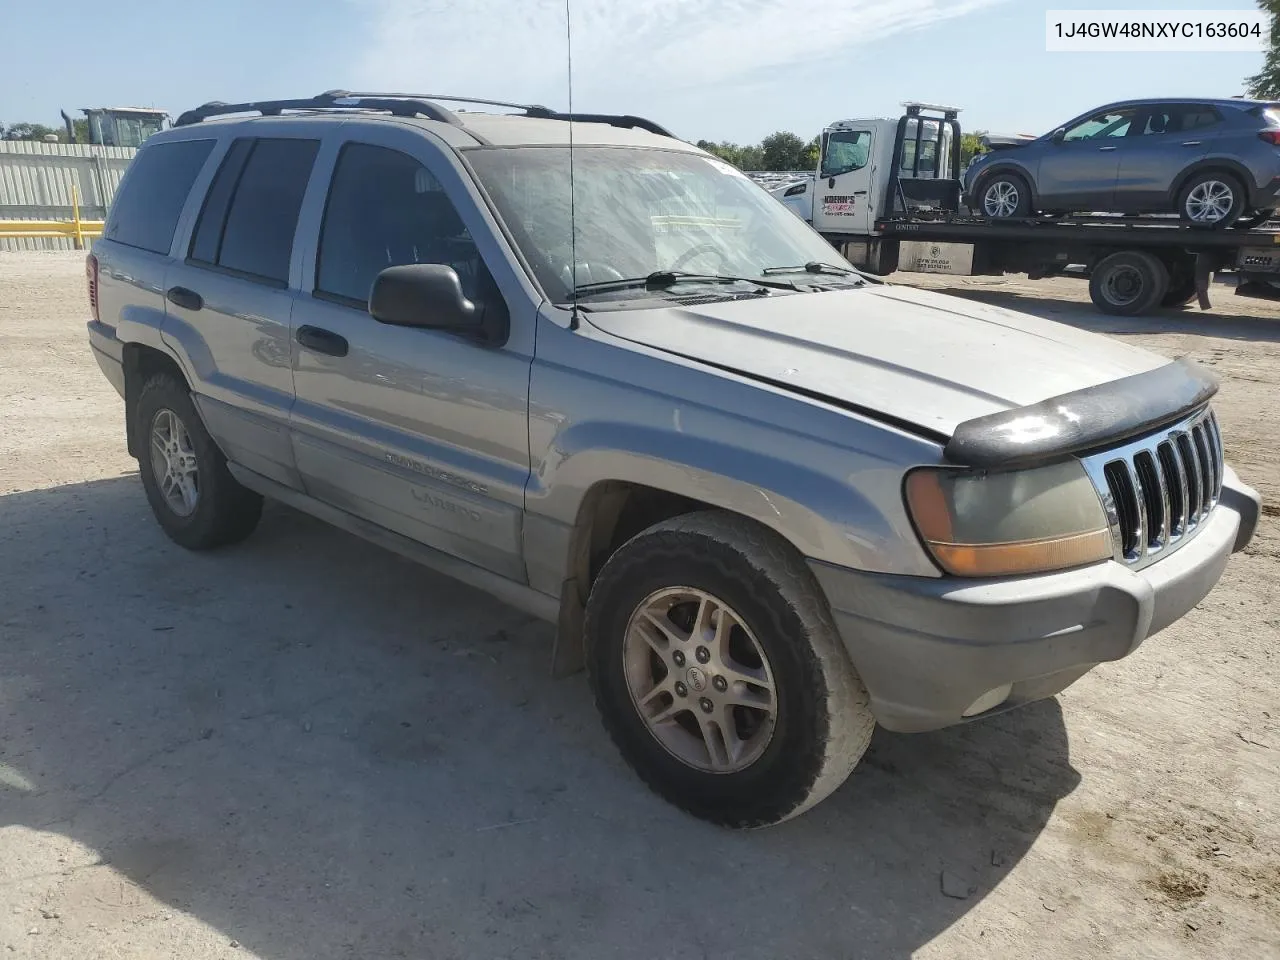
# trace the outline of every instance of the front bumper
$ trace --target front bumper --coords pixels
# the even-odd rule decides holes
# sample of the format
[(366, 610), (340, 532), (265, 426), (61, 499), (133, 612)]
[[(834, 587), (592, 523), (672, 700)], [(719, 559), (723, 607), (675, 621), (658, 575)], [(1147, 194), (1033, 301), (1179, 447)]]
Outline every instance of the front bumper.
[(123, 368), (123, 344), (117, 337), (113, 328), (94, 320), (87, 323), (89, 341), (95, 358), (104, 374), (123, 399), (125, 395), (125, 376)]
[(1055, 695), (1100, 662), (1120, 659), (1135, 650), (1143, 640), (1183, 616), (1204, 598), (1221, 577), (1230, 553), (1243, 549), (1253, 535), (1260, 508), (1259, 495), (1228, 472), (1219, 503), (1194, 538), (1168, 557), (1136, 572), (1113, 560), (1069, 571), (1016, 579), (972, 580), (871, 574), (812, 561), (808, 561), (828, 598), (841, 637), (871, 696), (872, 709), (881, 726), (900, 732), (923, 732), (968, 720), (964, 713), (988, 692), (1011, 684), (1009, 696), (979, 717)]

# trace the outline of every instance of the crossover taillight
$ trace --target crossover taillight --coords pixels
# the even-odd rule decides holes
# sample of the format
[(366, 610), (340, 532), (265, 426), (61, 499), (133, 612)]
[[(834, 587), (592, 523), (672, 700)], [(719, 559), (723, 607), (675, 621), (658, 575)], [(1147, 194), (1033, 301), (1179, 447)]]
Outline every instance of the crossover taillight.
[(1274, 145), (1280, 146), (1280, 129), (1269, 129), (1258, 132), (1258, 137), (1263, 140)]
[(94, 321), (99, 321), (98, 283), (99, 265), (97, 257), (90, 253), (86, 258), (85, 267), (87, 285), (92, 316)]

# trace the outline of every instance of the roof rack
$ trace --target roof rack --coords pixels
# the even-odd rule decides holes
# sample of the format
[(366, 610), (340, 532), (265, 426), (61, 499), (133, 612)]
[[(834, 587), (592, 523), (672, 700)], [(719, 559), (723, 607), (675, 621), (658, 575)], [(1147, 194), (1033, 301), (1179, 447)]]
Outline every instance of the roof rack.
[(526, 117), (574, 122), (605, 123), (616, 127), (641, 129), (662, 136), (674, 138), (674, 134), (655, 122), (637, 116), (584, 113), (562, 113), (538, 104), (524, 104), (478, 98), (438, 95), (356, 92), (341, 90), (331, 90), (311, 98), (234, 103), (210, 102), (181, 114), (174, 123), (175, 127), (198, 123), (211, 117), (243, 113), (257, 113), (263, 116), (276, 116), (287, 110), (365, 109), (384, 110), (396, 116), (419, 116), (461, 127), (466, 126), (458, 115), (435, 102), (475, 104), (521, 110)]

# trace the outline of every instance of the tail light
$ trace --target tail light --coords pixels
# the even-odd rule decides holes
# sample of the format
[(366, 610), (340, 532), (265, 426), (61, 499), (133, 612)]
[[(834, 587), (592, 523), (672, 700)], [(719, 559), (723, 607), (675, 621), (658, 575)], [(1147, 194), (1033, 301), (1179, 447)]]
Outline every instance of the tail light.
[(92, 316), (95, 322), (100, 321), (99, 312), (98, 289), (99, 264), (96, 255), (90, 254), (86, 257), (85, 265), (86, 277)]
[(1280, 129), (1269, 129), (1258, 132), (1258, 137), (1264, 141), (1276, 146), (1280, 146)]

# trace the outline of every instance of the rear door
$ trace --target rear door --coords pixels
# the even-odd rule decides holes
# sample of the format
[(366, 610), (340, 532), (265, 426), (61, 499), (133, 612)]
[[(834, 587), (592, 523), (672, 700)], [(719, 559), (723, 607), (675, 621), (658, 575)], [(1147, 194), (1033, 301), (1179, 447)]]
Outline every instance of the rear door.
[(294, 239), (299, 213), (320, 143), (310, 136), (238, 137), (229, 143), (202, 203), (184, 258), (170, 266), (165, 279), (168, 316), (164, 333), (185, 353), (193, 369), (198, 406), (207, 427), (229, 459), (288, 486), (300, 487), (288, 432), (288, 417), (294, 394), (290, 355), (290, 316), (295, 295), (289, 281), (294, 269)]
[(1136, 106), (1101, 111), (1067, 128), (1061, 141), (1044, 144), (1036, 174), (1036, 184), (1040, 208), (1045, 210), (1075, 212), (1109, 211), (1113, 208), (1122, 152), (1128, 146), (1128, 134), (1134, 126), (1139, 110)]
[(826, 130), (823, 135), (819, 175), (815, 187), (813, 205), (813, 226), (822, 233), (869, 234), (874, 220), (873, 203), (877, 170), (874, 162), (876, 130), (869, 124), (864, 127)]
[(1115, 208), (1123, 212), (1140, 213), (1171, 210), (1171, 190), (1178, 176), (1190, 164), (1209, 152), (1210, 145), (1222, 128), (1222, 117), (1211, 104), (1152, 104), (1139, 115), (1134, 134), (1126, 138), (1116, 187)]
[[(524, 492), (529, 475), (528, 396), (535, 303), (511, 294), (515, 275), (456, 167), (433, 142), (416, 131), (380, 124), (354, 127), (338, 149), (323, 209), (308, 213), (308, 235), (316, 238), (307, 254), (307, 275), (294, 315), (294, 366), (297, 397), (292, 420), (297, 461), (307, 494), (395, 532), (519, 582), (526, 579), (521, 545)], [(486, 344), (446, 331), (389, 326), (373, 320), (366, 306), (377, 273), (392, 265), (438, 262), (456, 269), (467, 297), (485, 310), (510, 314), (511, 334), (505, 344)]]

